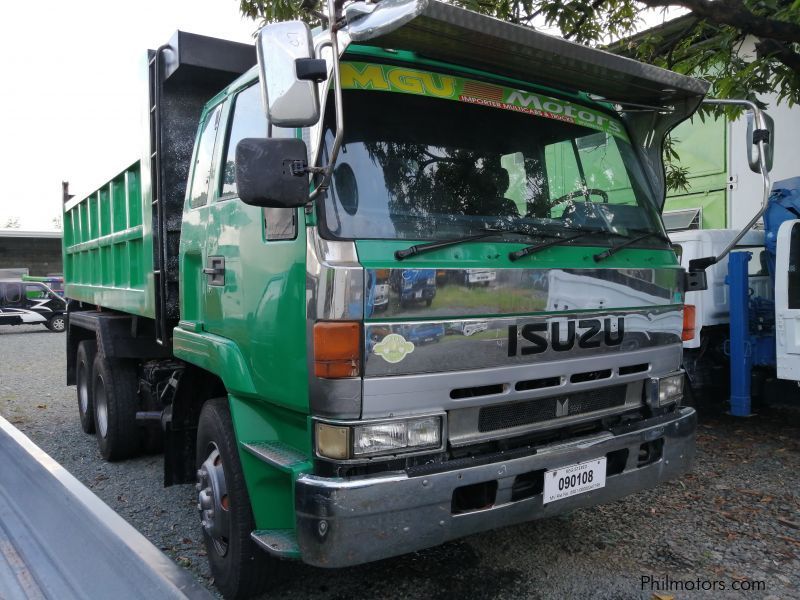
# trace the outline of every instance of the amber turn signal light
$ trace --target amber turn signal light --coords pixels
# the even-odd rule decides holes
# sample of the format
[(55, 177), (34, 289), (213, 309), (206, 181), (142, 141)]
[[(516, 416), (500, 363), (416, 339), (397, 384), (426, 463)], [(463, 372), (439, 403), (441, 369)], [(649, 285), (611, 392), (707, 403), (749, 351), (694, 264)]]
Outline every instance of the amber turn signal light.
[(695, 337), (696, 319), (696, 309), (695, 305), (687, 304), (684, 307), (684, 314), (682, 336), (682, 341), (687, 341), (691, 340)]
[(359, 322), (319, 322), (314, 325), (314, 352), (315, 376), (323, 378), (341, 378), (358, 376), (360, 372), (361, 338)]

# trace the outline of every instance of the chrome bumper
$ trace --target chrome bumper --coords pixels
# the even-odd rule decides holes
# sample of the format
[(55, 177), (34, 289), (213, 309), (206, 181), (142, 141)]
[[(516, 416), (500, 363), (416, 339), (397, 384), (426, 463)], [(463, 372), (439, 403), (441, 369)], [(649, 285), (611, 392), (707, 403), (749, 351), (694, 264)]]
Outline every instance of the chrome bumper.
[[(695, 452), (696, 412), (690, 408), (681, 408), (675, 413), (645, 421), (623, 431), (609, 432), (539, 448), (533, 454), (493, 463), (411, 477), (405, 473), (350, 479), (332, 479), (303, 474), (295, 481), (295, 495), (298, 542), (303, 562), (322, 567), (345, 567), (415, 551), (473, 533), (564, 513), (578, 508), (615, 500), (637, 491), (653, 487), (686, 471), (691, 467)], [(512, 502), (512, 488), (517, 476), (545, 469), (553, 469), (599, 457), (628, 448), (624, 470), (608, 476), (604, 488), (543, 505), (541, 493)], [(497, 480), (497, 493), (495, 503), (487, 508), (454, 514), (451, 509), (454, 490), (460, 487)], [(662, 457), (641, 467), (637, 467), (640, 445), (663, 438)]]

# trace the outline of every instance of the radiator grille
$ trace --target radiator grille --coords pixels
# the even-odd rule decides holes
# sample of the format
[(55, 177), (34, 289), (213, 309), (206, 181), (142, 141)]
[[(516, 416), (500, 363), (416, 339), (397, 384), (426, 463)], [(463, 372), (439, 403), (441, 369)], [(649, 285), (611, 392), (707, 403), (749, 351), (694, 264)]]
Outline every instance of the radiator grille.
[(480, 410), (478, 428), (480, 432), (488, 432), (542, 422), (565, 416), (572, 416), (625, 405), (626, 391), (627, 385), (621, 385), (571, 394), (564, 396), (538, 399), (521, 402), (485, 407)]

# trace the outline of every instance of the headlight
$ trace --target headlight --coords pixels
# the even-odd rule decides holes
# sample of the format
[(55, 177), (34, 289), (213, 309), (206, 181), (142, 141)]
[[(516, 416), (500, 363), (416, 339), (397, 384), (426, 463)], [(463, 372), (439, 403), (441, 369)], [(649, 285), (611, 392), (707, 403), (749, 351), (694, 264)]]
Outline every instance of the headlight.
[(442, 440), (442, 416), (429, 416), (422, 418), (400, 419), (390, 421), (346, 424), (338, 425), (320, 422), (316, 423), (316, 440), (317, 454), (326, 458), (339, 459), (358, 458), (372, 456), (439, 448)]
[(681, 400), (683, 396), (683, 392), (684, 374), (682, 373), (672, 374), (658, 379), (654, 378), (650, 380), (650, 396), (649, 400), (652, 407), (662, 407)]
[(427, 284), (430, 285), (434, 285), (435, 283), (435, 276), (432, 276), (427, 279)]

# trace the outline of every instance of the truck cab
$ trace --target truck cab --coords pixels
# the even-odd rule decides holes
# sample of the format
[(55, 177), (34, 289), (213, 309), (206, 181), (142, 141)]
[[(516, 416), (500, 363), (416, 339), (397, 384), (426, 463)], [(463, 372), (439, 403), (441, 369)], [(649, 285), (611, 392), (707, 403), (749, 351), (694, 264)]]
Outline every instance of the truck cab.
[[(661, 199), (655, 195), (625, 126), (610, 108), (583, 95), (552, 91), (494, 73), (424, 59), (414, 53), (353, 43), (341, 54), (341, 99), (323, 82), (319, 123), (308, 127), (271, 127), (262, 110), (258, 71), (248, 72), (205, 106), (181, 230), (182, 315), (173, 337), (175, 356), (197, 364), (224, 348), (241, 373), (225, 383), (256, 524), (253, 541), (277, 556), (294, 554), (319, 566), (344, 566), (409, 551), (493, 524), (512, 523), (618, 497), (623, 492), (677, 475), (690, 466), (695, 413), (679, 406), (679, 390), (657, 395), (660, 383), (681, 381), (682, 273), (658, 216)], [(304, 139), (308, 156), (327, 162), (336, 152), (338, 106), (346, 124), (330, 183), (309, 206), (248, 206), (242, 198), (237, 145), (270, 132), (274, 139)], [(374, 282), (389, 281), (387, 302), (374, 311)], [(635, 238), (625, 251), (603, 258), (603, 252)], [(203, 463), (211, 482), (213, 450)], [(280, 466), (279, 452), (292, 457), (291, 466)], [(295, 510), (277, 514), (272, 507), (293, 505)], [(537, 290), (529, 284), (538, 277), (546, 282)], [(478, 320), (482, 335), (469, 336)], [(588, 443), (580, 451), (569, 439)], [(491, 291), (474, 283), (492, 281)]]
[[(259, 34), (259, 65), (241, 71), (204, 103), (173, 101), (185, 82), (229, 67), (219, 63), (203, 72), (191, 59), (225, 54), (178, 49), (153, 54), (154, 135), (143, 159), (99, 190), (65, 204), (66, 295), (70, 298), (69, 376), (77, 385), (81, 415), (93, 415), (101, 453), (114, 460), (136, 454), (142, 436), (125, 433), (150, 423), (163, 433), (166, 483), (196, 482), (201, 524), (215, 581), (226, 596), (260, 590), (277, 567), (268, 554), (332, 569), (408, 553), (469, 534), (613, 500), (680, 475), (693, 464), (696, 413), (681, 405), (683, 374), (681, 369), (684, 275), (659, 219), (664, 199), (661, 136), (697, 108), (707, 84), (433, 1), (410, 1), (395, 13), (390, 2), (347, 10), (347, 31), (311, 33), (300, 21), (270, 25)], [(193, 147), (176, 166), (170, 162), (186, 149), (187, 115), (169, 112), (193, 103), (197, 112)], [(635, 106), (668, 106), (670, 110), (631, 108), (618, 98), (624, 89)], [(85, 262), (96, 249), (102, 260)]]

